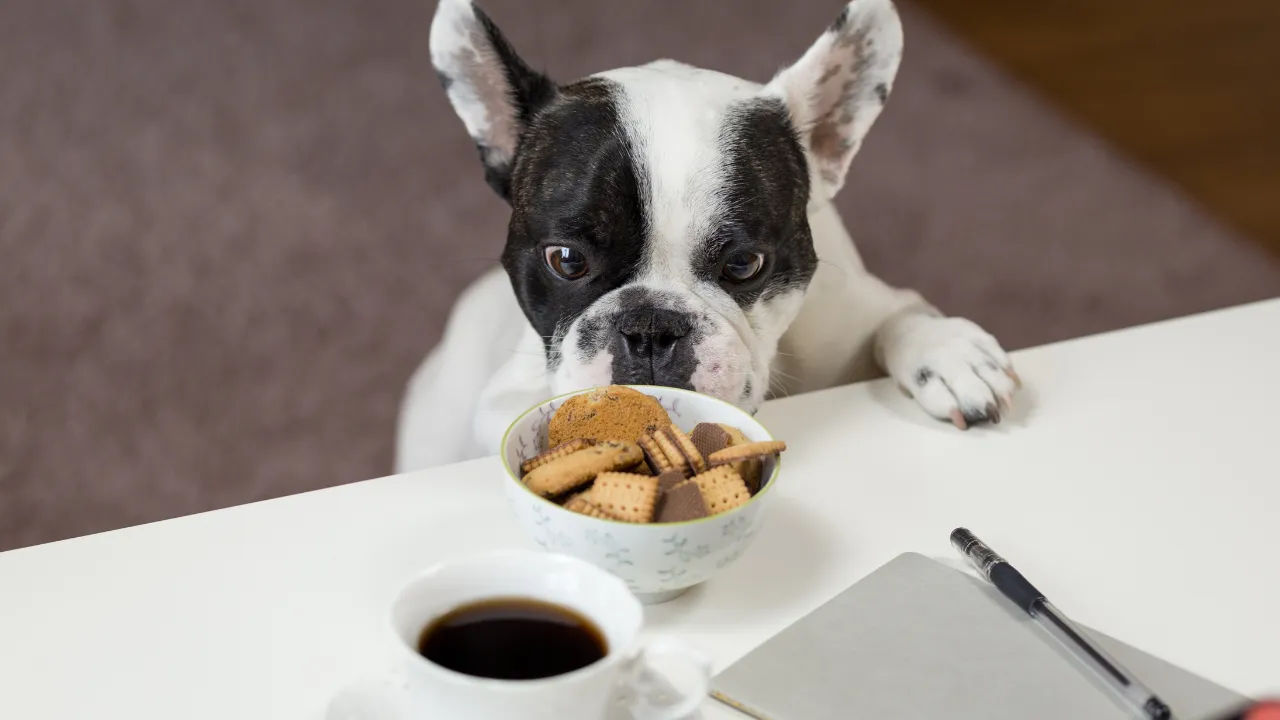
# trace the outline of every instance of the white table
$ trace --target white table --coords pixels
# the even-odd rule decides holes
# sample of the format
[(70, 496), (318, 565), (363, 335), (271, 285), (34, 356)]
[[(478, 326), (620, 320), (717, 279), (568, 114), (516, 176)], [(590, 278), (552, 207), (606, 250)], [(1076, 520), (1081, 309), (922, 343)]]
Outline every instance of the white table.
[[(759, 417), (791, 446), (775, 506), (756, 542), (741, 561), (691, 594), (648, 611), (651, 629), (676, 633), (711, 650), (721, 667), (904, 550), (948, 558), (948, 531), (966, 524), (1014, 562), (1074, 618), (1245, 694), (1280, 690), (1280, 300), (1019, 352), (1015, 362), (1027, 383), (1015, 418), (999, 427), (964, 433), (928, 420), (888, 383), (873, 382), (770, 403)], [(492, 458), (0, 554), (0, 717), (26, 720), (96, 718), (143, 720), (318, 717), (330, 691), (360, 674), (377, 646), (388, 596), (410, 573), (459, 552), (531, 544), (511, 518), (498, 486), (504, 476)], [(708, 708), (706, 718), (733, 718), (727, 709)]]

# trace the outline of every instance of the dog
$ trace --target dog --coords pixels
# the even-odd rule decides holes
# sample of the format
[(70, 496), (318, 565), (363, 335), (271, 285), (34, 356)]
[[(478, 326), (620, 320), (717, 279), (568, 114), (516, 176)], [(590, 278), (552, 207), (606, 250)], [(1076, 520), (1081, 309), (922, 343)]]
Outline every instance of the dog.
[(395, 459), (398, 473), (497, 453), (504, 430), (523, 411), (554, 395), (607, 384), (657, 385), (691, 389), (754, 411), (769, 397), (816, 390), (887, 374), (931, 416), (961, 429), (1001, 420), (1021, 382), (997, 339), (969, 320), (945, 316), (914, 291), (890, 286), (867, 271), (832, 203), (854, 157), (890, 96), (903, 51), (902, 27), (891, 0), (852, 0), (803, 55), (763, 85), (668, 60), (608, 71), (562, 85), (529, 67), (486, 14), (468, 0), (441, 0), (430, 30), (430, 57), (449, 100), (478, 149), (486, 181), (512, 208), (502, 262), (467, 288), (452, 310), (443, 338), (413, 375), (402, 404)]

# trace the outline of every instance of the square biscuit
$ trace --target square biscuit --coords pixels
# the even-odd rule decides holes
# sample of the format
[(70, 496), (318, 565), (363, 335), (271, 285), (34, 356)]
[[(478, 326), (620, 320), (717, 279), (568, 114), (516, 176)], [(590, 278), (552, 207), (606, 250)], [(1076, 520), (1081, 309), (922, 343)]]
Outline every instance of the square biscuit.
[(688, 478), (684, 473), (674, 469), (662, 472), (658, 476), (660, 493), (665, 493), (681, 483), (687, 482)]
[(533, 469), (522, 480), (530, 490), (546, 498), (556, 497), (578, 488), (590, 482), (601, 473), (623, 470), (632, 467), (642, 460), (643, 454), (635, 443), (615, 441), (606, 441), (553, 460)]
[(732, 467), (721, 465), (694, 477), (691, 481), (697, 484), (710, 515), (719, 514), (743, 505), (751, 499), (751, 494), (741, 476)]
[(708, 458), (712, 463), (730, 463), (757, 457), (767, 457), (785, 451), (787, 447), (785, 441), (758, 441), (734, 445), (711, 454)]
[(589, 500), (585, 493), (574, 497), (563, 505), (566, 509), (576, 513), (599, 519), (612, 520), (620, 520), (604, 510)]
[(557, 459), (594, 445), (594, 441), (585, 439), (574, 439), (551, 448), (522, 463), (521, 468), (522, 474), (527, 474), (536, 468)]
[(684, 522), (704, 518), (710, 514), (698, 485), (691, 480), (687, 480), (663, 493), (660, 499), (655, 522), (662, 523)]
[(659, 475), (664, 472), (674, 469), (673, 463), (656, 441), (654, 435), (647, 434), (637, 439), (637, 444), (642, 450), (646, 464), (654, 475)]
[(647, 523), (652, 521), (657, 503), (659, 481), (657, 477), (631, 473), (605, 472), (597, 477), (591, 492), (591, 502), (605, 512), (623, 521), (635, 523)]
[(708, 463), (703, 455), (693, 442), (690, 436), (683, 431), (679, 426), (672, 423), (665, 433), (672, 439), (682, 456), (687, 462), (692, 474), (704, 473), (708, 468)]
[(661, 450), (672, 467), (685, 473), (689, 472), (691, 466), (681, 449), (675, 437), (667, 428), (657, 430), (653, 434), (653, 438), (656, 444)]

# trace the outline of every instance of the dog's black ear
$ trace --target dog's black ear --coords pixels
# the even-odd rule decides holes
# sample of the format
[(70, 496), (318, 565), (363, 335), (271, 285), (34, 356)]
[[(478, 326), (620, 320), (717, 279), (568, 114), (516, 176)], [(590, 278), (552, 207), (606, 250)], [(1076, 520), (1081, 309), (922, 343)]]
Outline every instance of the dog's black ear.
[(557, 86), (544, 75), (534, 71), (522, 60), (489, 17), (469, 0), (441, 0), (431, 27), (430, 46), (432, 61), (451, 103), (480, 151), (487, 182), (505, 199), (510, 199), (510, 174), (520, 140), (534, 113), (555, 99)]
[(902, 55), (903, 35), (899, 18), (891, 0), (852, 0), (831, 26), (797, 62), (779, 73), (766, 87), (765, 93), (783, 99), (799, 132), (813, 172), (813, 191), (831, 197), (842, 187), (850, 162), (888, 99)]

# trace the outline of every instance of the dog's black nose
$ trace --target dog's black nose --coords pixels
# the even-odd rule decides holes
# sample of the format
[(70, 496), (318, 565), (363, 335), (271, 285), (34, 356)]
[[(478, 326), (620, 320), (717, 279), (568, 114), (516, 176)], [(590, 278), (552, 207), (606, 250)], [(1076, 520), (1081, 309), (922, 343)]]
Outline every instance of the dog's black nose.
[(617, 330), (622, 336), (628, 353), (637, 356), (648, 356), (659, 362), (672, 353), (681, 339), (688, 335), (692, 325), (686, 315), (671, 310), (652, 308), (639, 308), (623, 312), (616, 321)]
[(694, 363), (687, 339), (692, 329), (692, 319), (686, 314), (667, 309), (642, 307), (628, 310), (617, 316), (615, 326), (619, 336), (618, 349), (614, 363), (614, 381), (626, 384), (657, 384), (683, 387), (688, 383)]

